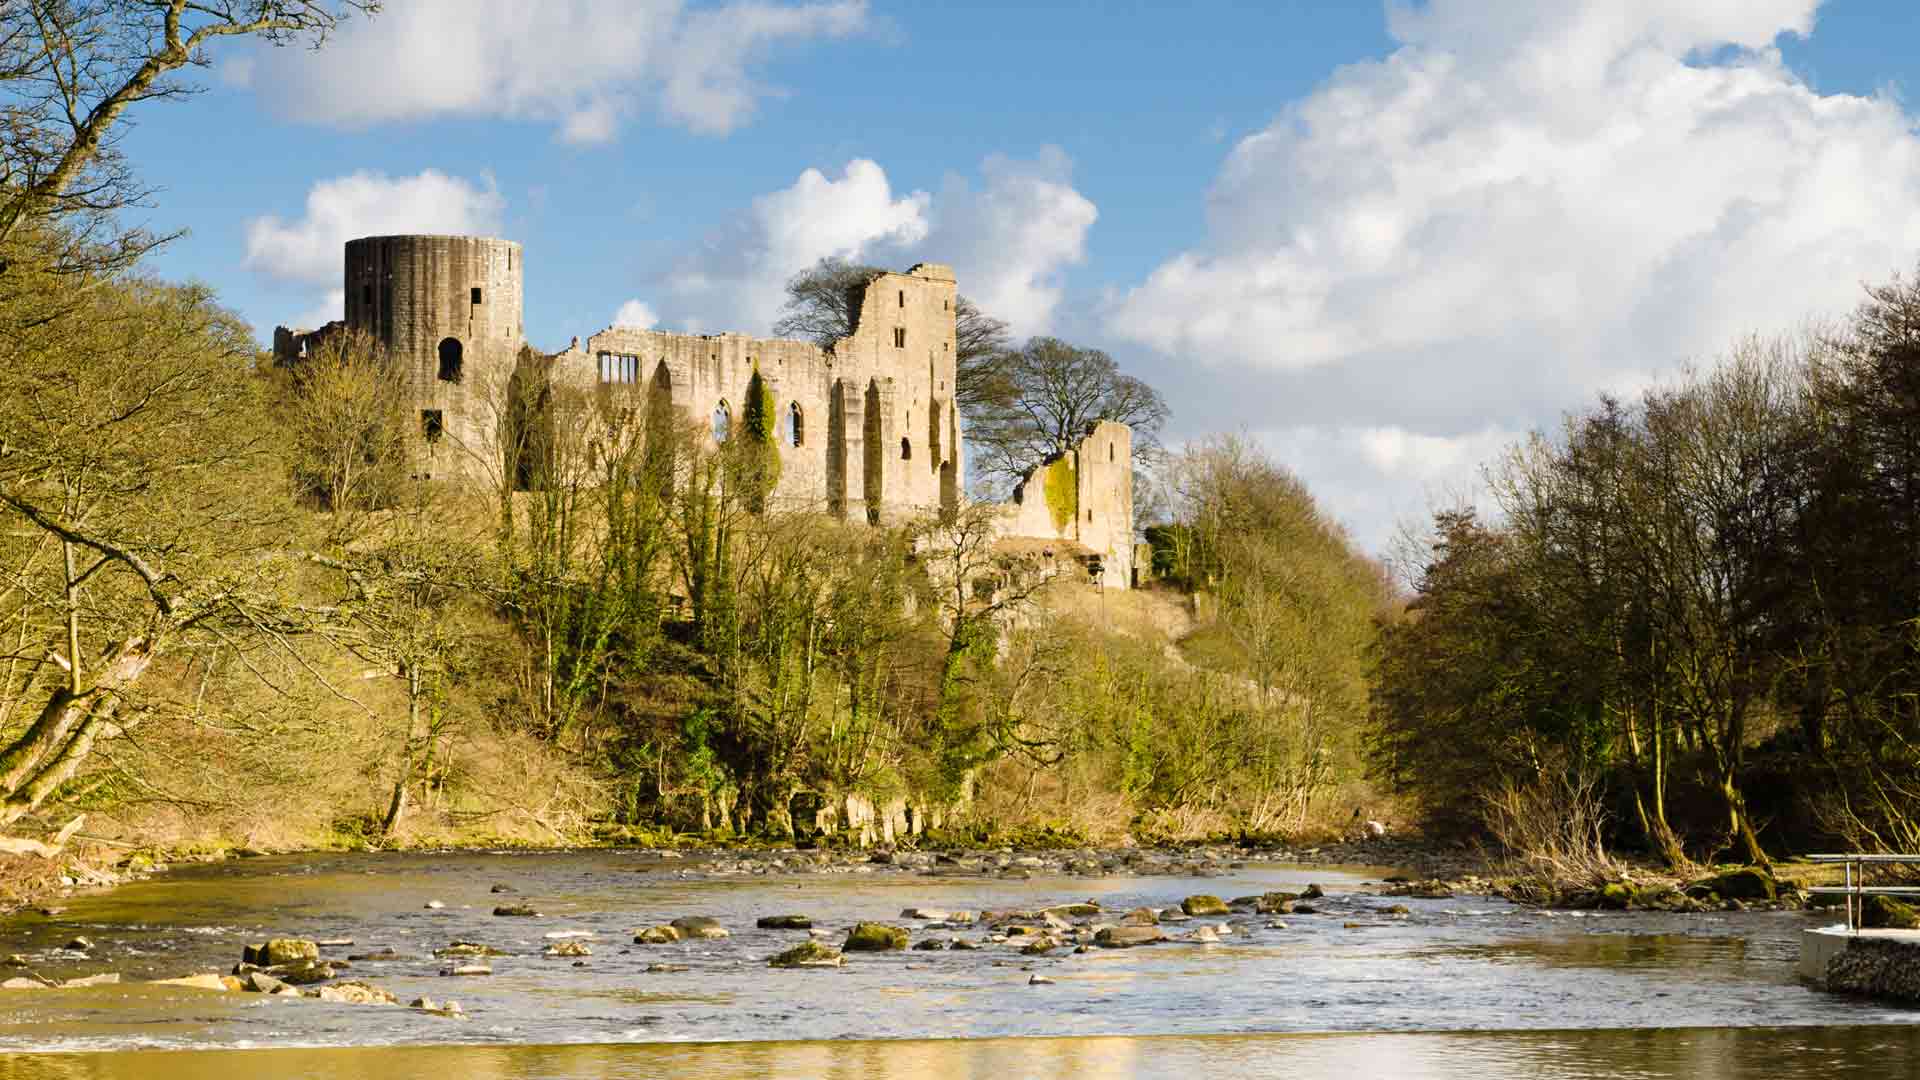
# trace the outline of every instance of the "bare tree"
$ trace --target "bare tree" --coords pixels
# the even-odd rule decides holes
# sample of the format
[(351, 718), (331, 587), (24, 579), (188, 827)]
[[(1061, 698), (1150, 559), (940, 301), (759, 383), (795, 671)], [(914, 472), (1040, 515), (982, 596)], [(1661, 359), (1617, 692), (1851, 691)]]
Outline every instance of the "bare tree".
[(144, 101), (183, 97), (197, 89), (179, 76), (183, 69), (209, 66), (209, 47), (222, 39), (250, 37), (276, 45), (320, 43), (349, 13), (377, 11), (380, 0), (9, 0), (0, 6), (0, 275), (17, 258), (10, 248), (31, 237), (40, 257), (65, 272), (125, 268), (166, 238), (118, 222), (115, 212), (142, 202), (148, 194), (117, 147), (127, 109)]
[(358, 330), (334, 334), (286, 375), (289, 385), (287, 423), (295, 485), (321, 502), (333, 516), (337, 532), (349, 532), (360, 514), (391, 505), (409, 474), (409, 441), (412, 429), (404, 373), (375, 339)]
[(38, 713), (29, 723), (0, 728), (0, 827), (45, 806), (83, 767), (95, 747), (136, 725), (155, 700), (141, 688), (151, 669), (174, 670), (195, 654), (282, 648), (305, 621), (326, 617), (289, 596), (285, 586), (303, 563), (285, 547), (291, 522), (277, 449), (247, 327), (197, 288), (127, 282), (90, 291), (81, 314), (0, 339), (0, 510), (9, 537), (0, 551), (0, 617), (4, 617), (9, 680), (0, 697)]
[(1150, 459), (1158, 453), (1158, 434), (1170, 412), (1159, 392), (1137, 378), (1122, 373), (1113, 358), (1099, 349), (1081, 348), (1056, 338), (1038, 337), (1003, 358), (995, 378), (1002, 387), (997, 402), (972, 421), (967, 435), (978, 449), (974, 457), (974, 474), (990, 482), (1015, 482), (1037, 464), (1072, 449), (1096, 421), (1107, 420), (1132, 426), (1136, 459)]

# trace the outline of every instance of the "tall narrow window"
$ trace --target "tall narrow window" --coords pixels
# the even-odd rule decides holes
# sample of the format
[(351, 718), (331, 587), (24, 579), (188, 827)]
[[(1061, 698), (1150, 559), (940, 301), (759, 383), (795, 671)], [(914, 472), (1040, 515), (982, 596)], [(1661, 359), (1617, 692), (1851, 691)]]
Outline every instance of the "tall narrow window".
[(900, 444), (901, 460), (911, 460), (911, 445), (909, 439), (902, 437)]
[(797, 402), (792, 402), (789, 411), (790, 437), (791, 445), (795, 447), (803, 446), (804, 439), (804, 421), (803, 412)]
[(478, 306), (482, 304), (482, 288), (473, 286), (470, 290), (470, 304)]
[(371, 306), (373, 298), (372, 293), (373, 292), (371, 284), (363, 284), (362, 289), (362, 304), (365, 306)]
[(427, 442), (436, 443), (441, 437), (444, 431), (443, 411), (439, 410), (423, 410), (421, 414), (423, 435)]
[(731, 418), (728, 404), (723, 399), (716, 407), (712, 416), (712, 431), (715, 442), (720, 443), (726, 442), (730, 433)]
[(898, 306), (903, 309), (905, 305), (904, 300), (904, 289), (898, 292)]
[(904, 348), (906, 344), (906, 329), (903, 327), (898, 327), (894, 329), (894, 343), (897, 348)]
[(438, 378), (442, 381), (457, 383), (461, 381), (463, 364), (463, 346), (457, 338), (447, 337), (440, 342), (438, 348)]

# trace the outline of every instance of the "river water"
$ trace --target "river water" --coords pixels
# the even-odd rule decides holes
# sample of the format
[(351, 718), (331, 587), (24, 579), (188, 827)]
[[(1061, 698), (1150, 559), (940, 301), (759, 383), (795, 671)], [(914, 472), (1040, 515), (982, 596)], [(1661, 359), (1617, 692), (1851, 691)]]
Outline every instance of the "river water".
[[(55, 979), (118, 971), (121, 986), (0, 992), (0, 1077), (168, 1077), (249, 1071), (284, 1076), (883, 1076), (1250, 1075), (1425, 1076), (1920, 1076), (1919, 1013), (1810, 991), (1794, 981), (1798, 931), (1823, 920), (1792, 913), (1693, 915), (1546, 913), (1487, 898), (1397, 899), (1370, 896), (1362, 885), (1387, 869), (1254, 865), (1217, 876), (936, 877), (903, 872), (728, 874), (690, 859), (605, 851), (580, 853), (298, 856), (189, 867), (98, 895), (73, 897), (56, 917), (25, 914), (0, 923), (0, 947)], [(834, 931), (866, 918), (920, 927), (897, 916), (907, 906), (1001, 911), (1092, 899), (1106, 909), (1177, 906), (1184, 895), (1299, 891), (1312, 881), (1328, 890), (1320, 914), (1194, 920), (1169, 931), (1233, 924), (1223, 941), (1024, 957), (1008, 944), (966, 951), (853, 954), (841, 970), (769, 970), (764, 958), (807, 935), (753, 927), (762, 914), (805, 914)], [(328, 957), (390, 948), (412, 959), (356, 962), (351, 972), (398, 995), (459, 999), (468, 1018), (449, 1019), (408, 1009), (138, 985), (137, 981), (231, 968), (244, 944), (271, 936), (353, 939)], [(632, 945), (633, 931), (686, 915), (711, 915), (733, 931), (729, 939), (658, 946)], [(443, 978), (431, 951), (459, 939), (505, 949), (488, 977)], [(550, 934), (582, 934), (594, 953), (580, 962), (541, 956)], [(500, 902), (533, 904), (539, 919), (493, 917)], [(88, 956), (60, 948), (78, 934), (96, 943)], [(981, 929), (937, 932), (979, 940)]]

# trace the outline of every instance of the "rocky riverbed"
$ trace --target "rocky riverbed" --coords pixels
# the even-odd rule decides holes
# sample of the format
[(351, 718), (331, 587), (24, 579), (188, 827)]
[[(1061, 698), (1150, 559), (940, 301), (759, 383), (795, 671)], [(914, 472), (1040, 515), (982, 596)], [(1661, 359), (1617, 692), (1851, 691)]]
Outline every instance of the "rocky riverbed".
[(1911, 1015), (1803, 989), (1794, 982), (1795, 935), (1809, 916), (1791, 912), (1548, 911), (1455, 889), (1392, 865), (1338, 867), (1299, 861), (1306, 853), (1221, 850), (1016, 853), (620, 852), (278, 856), (186, 868), (0, 922), (0, 954), (21, 960), (13, 975), (37, 985), (0, 994), (0, 1046), (41, 1049), (115, 1045), (379, 1044), (446, 1041), (586, 1041), (1485, 1028), (1886, 1022)]

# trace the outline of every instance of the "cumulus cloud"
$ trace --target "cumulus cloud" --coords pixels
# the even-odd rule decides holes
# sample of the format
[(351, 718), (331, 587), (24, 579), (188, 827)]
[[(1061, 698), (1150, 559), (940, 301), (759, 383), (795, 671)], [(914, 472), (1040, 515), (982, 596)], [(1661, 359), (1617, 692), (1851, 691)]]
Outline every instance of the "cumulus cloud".
[(612, 321), (612, 326), (643, 330), (650, 329), (658, 324), (659, 318), (650, 306), (637, 299), (629, 299), (620, 306)]
[(1062, 294), (1061, 271), (1084, 260), (1084, 238), (1098, 217), (1096, 206), (1071, 185), (1071, 164), (1065, 152), (1048, 146), (1031, 162), (995, 155), (982, 164), (983, 183), (977, 189), (962, 177), (951, 177), (941, 191), (931, 238), (925, 246), (932, 260), (955, 264), (964, 292), (985, 311), (1006, 321), (1022, 335), (1047, 332)]
[(413, 176), (389, 177), (379, 172), (361, 171), (315, 184), (308, 193), (305, 216), (290, 222), (273, 215), (254, 218), (247, 224), (245, 267), (267, 276), (288, 281), (321, 284), (336, 283), (341, 277), (341, 252), (346, 241), (362, 236), (404, 233), (497, 234), (505, 204), (489, 176), (480, 185), (430, 169)]
[[(1433, 455), (1487, 430), (1517, 431), (1548, 423), (1599, 389), (1639, 386), (1681, 362), (1711, 356), (1737, 335), (1851, 307), (1863, 280), (1878, 280), (1907, 265), (1920, 245), (1920, 142), (1911, 117), (1891, 99), (1819, 94), (1785, 66), (1774, 44), (1781, 35), (1813, 33), (1817, 0), (1431, 0), (1387, 8), (1397, 47), (1386, 59), (1347, 66), (1232, 149), (1209, 195), (1207, 236), (1115, 299), (1110, 323), (1121, 336), (1154, 348), (1168, 365), (1209, 369), (1206, 378), (1175, 389), (1175, 408), (1205, 401), (1209, 422), (1342, 433), (1319, 442), (1351, 458), (1325, 477), (1372, 472), (1410, 492)], [(1381, 539), (1386, 522), (1355, 519), (1363, 539)], [(1238, 396), (1191, 388), (1201, 382), (1242, 387)], [(1352, 492), (1327, 490), (1335, 504), (1356, 504)]]
[(1031, 161), (995, 155), (983, 163), (978, 183), (950, 175), (937, 196), (924, 191), (896, 192), (882, 166), (869, 159), (853, 159), (834, 177), (809, 168), (791, 186), (762, 196), (668, 275), (669, 310), (678, 326), (765, 331), (779, 316), (790, 276), (828, 256), (900, 269), (921, 260), (954, 264), (964, 293), (1022, 334), (1045, 332), (1060, 298), (1062, 269), (1083, 259), (1084, 237), (1098, 215), (1095, 206), (1070, 185), (1071, 164), (1061, 151), (1049, 147)]
[(376, 18), (353, 21), (322, 51), (274, 50), (272, 79), (250, 79), (282, 113), (301, 120), (352, 125), (447, 115), (504, 116), (554, 122), (561, 141), (596, 144), (615, 137), (624, 118), (647, 110), (700, 133), (724, 134), (747, 120), (759, 99), (778, 91), (760, 84), (750, 69), (778, 45), (857, 34), (869, 24), (866, 0), (824, 0), (786, 4), (744, 0), (696, 11), (680, 0), (413, 0), (390, 6)]

